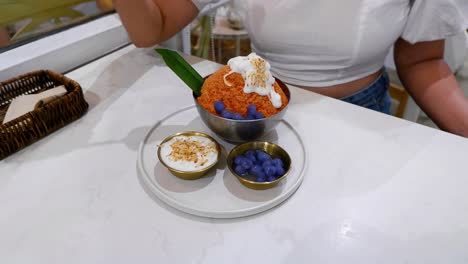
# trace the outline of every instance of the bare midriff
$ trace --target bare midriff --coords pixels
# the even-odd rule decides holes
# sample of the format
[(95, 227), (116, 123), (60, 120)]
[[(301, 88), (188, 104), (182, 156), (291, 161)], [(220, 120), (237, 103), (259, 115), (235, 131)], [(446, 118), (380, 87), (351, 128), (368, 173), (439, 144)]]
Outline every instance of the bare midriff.
[(319, 87), (295, 86), (320, 94), (338, 99), (342, 99), (354, 94), (366, 88), (379, 78), (383, 70), (379, 70), (379, 71), (362, 78), (346, 83), (335, 85), (324, 87)]

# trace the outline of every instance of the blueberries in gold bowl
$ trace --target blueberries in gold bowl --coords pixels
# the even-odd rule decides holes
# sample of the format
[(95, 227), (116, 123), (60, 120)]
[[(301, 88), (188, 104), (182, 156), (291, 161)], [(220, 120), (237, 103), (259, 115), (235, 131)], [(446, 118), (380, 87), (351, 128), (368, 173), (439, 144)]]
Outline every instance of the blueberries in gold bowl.
[(291, 160), (289, 154), (282, 148), (274, 143), (261, 141), (254, 141), (239, 145), (232, 149), (227, 158), (227, 165), (232, 174), (238, 179), (241, 184), (251, 189), (258, 190), (263, 190), (275, 187), (278, 183), (286, 178), (291, 168)]

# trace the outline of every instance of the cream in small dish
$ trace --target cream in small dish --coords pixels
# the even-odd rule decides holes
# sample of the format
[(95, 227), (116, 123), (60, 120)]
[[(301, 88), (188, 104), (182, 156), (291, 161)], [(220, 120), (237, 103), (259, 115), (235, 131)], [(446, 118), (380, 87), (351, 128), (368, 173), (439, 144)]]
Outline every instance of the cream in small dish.
[(219, 160), (220, 152), (220, 146), (213, 138), (203, 133), (197, 132), (182, 132), (168, 137), (159, 145), (158, 152), (158, 157), (161, 163), (171, 171), (176, 176), (183, 179), (192, 180), (200, 178), (216, 165)]

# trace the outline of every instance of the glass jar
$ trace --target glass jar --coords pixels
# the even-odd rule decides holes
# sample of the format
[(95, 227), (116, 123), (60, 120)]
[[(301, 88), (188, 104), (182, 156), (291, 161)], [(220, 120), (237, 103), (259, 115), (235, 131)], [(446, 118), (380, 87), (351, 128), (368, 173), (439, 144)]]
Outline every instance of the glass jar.
[(242, 18), (239, 11), (231, 2), (228, 6), (227, 11), (227, 19), (230, 27), (234, 29), (239, 30), (243, 29), (244, 27), (242, 20)]

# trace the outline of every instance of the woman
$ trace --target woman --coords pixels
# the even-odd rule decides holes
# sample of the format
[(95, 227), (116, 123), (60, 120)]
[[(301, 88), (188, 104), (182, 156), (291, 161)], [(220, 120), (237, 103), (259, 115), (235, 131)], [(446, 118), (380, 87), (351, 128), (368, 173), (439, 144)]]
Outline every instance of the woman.
[[(270, 62), (274, 75), (286, 82), (318, 93), (383, 112), (389, 113), (390, 101), (388, 93), (388, 79), (383, 70), (384, 60), (391, 46), (395, 47), (394, 55), (399, 76), (405, 87), (418, 104), (440, 128), (468, 138), (468, 103), (449, 68), (443, 60), (445, 38), (463, 31), (463, 18), (453, 0), (244, 0), (234, 0), (243, 11), (245, 24), (250, 36), (253, 50)], [(148, 47), (165, 40), (174, 35), (194, 19), (200, 9), (217, 0), (114, 0), (115, 6), (133, 42), (139, 47)]]

